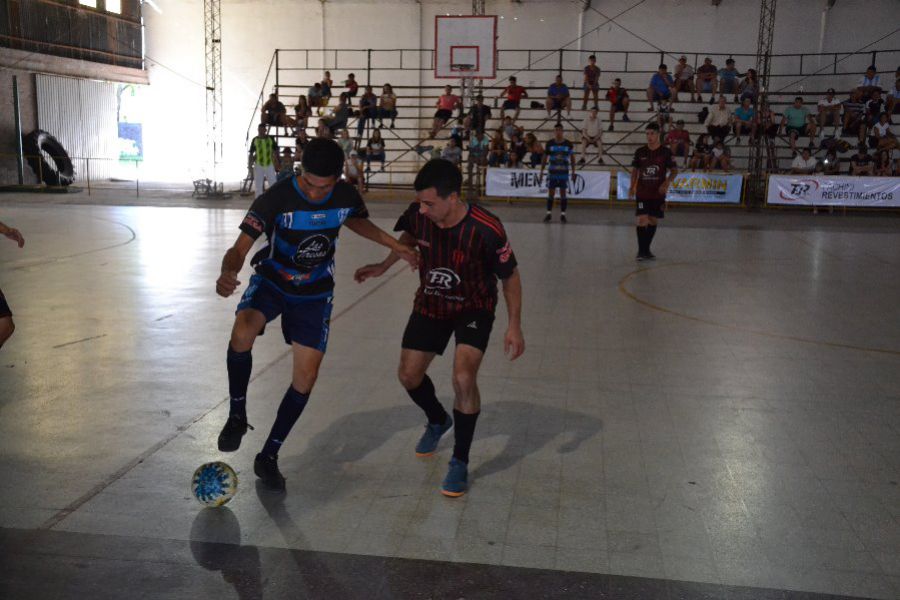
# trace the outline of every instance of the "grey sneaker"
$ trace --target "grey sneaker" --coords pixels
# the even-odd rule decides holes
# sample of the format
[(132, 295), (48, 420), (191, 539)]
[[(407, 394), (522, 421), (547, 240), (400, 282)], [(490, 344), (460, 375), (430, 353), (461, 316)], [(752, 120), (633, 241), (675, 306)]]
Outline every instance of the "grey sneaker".
[(461, 461), (454, 457), (449, 463), (449, 467), (447, 475), (444, 480), (441, 487), (441, 493), (446, 496), (451, 497), (459, 497), (466, 493), (467, 489), (467, 465)]
[(430, 456), (434, 453), (443, 434), (447, 432), (452, 427), (453, 423), (452, 417), (448, 414), (444, 422), (440, 424), (426, 424), (424, 432), (416, 446), (415, 451), (417, 456), (423, 457)]

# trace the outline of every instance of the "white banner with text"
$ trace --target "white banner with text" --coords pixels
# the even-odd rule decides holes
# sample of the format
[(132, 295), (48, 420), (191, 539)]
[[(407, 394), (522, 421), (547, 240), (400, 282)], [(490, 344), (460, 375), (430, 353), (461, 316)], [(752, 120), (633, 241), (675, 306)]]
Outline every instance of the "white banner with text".
[[(486, 194), (490, 196), (513, 197), (546, 197), (548, 193), (547, 186), (547, 172), (541, 178), (539, 170), (533, 169), (488, 168), (486, 182)], [(604, 200), (610, 198), (610, 189), (611, 175), (609, 171), (576, 171), (575, 181), (570, 177), (568, 181), (567, 192), (567, 197), (571, 199), (593, 199)]]
[(838, 177), (814, 175), (805, 176), (771, 175), (769, 179), (767, 203), (775, 205), (800, 205), (871, 207), (900, 207), (900, 177)]
[[(743, 179), (742, 175), (734, 175), (691, 172), (685, 172), (678, 174), (670, 186), (665, 199), (669, 202), (740, 204)], [(627, 200), (631, 181), (629, 172), (619, 171), (617, 175), (617, 199), (622, 200)]]

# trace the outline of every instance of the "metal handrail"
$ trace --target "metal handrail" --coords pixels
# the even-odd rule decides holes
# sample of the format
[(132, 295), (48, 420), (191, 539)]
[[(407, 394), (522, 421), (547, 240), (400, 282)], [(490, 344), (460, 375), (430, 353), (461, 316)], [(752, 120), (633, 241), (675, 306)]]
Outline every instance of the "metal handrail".
[(254, 126), (254, 121), (259, 113), (262, 105), (270, 75), (277, 56), (278, 50), (276, 50), (273, 54), (262, 86), (258, 98), (257, 102), (253, 110), (247, 130), (245, 134), (245, 144), (249, 143), (250, 133)]

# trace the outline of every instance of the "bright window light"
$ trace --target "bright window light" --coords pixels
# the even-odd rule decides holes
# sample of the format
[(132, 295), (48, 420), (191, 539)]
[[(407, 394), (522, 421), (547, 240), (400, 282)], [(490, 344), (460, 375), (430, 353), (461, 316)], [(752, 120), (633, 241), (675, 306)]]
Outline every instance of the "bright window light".
[(97, 0), (79, 0), (79, 4), (83, 6), (85, 6), (93, 8), (97, 8)]
[(112, 13), (121, 14), (121, 0), (106, 0), (105, 5), (106, 11)]

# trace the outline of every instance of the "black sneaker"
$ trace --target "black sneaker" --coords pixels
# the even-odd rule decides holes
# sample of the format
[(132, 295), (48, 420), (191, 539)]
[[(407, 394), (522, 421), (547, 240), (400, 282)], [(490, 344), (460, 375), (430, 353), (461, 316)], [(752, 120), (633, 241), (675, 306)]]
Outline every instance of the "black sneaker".
[(263, 455), (262, 453), (256, 455), (254, 463), (254, 472), (262, 481), (265, 486), (275, 491), (285, 491), (285, 479), (278, 469), (277, 458)]
[(544, 223), (548, 223), (551, 222), (551, 218), (552, 218), (550, 213), (548, 213), (543, 220)]
[(648, 251), (644, 255), (644, 260), (655, 260), (655, 255)]
[(560, 216), (560, 222), (563, 224), (567, 223), (567, 219), (565, 215), (564, 214)]
[(645, 260), (646, 259), (646, 255), (643, 253), (638, 253), (636, 256), (636, 260), (639, 262), (641, 262)]
[(246, 433), (248, 428), (252, 430), (253, 426), (249, 425), (246, 419), (236, 415), (230, 415), (218, 437), (218, 449), (223, 452), (232, 452), (238, 450), (240, 446), (242, 438)]

